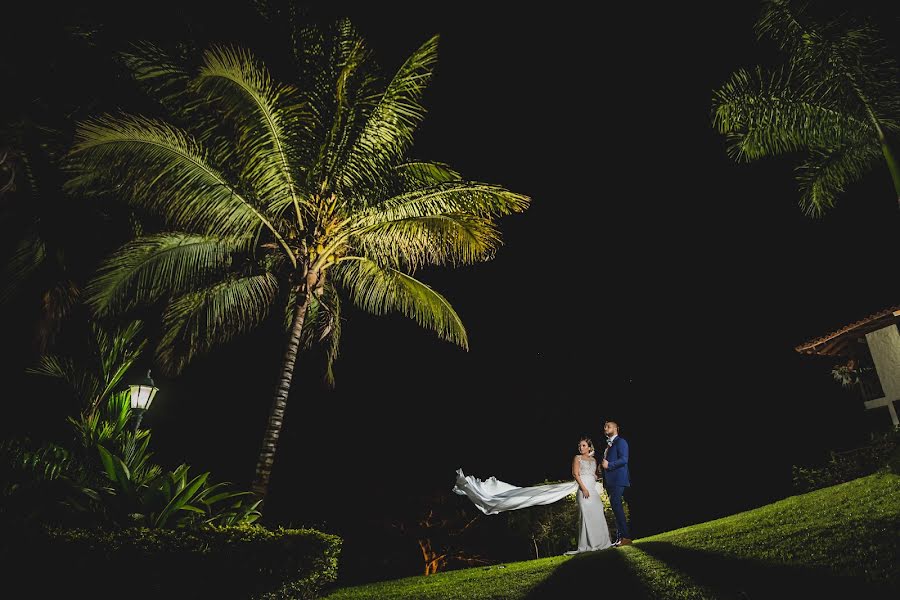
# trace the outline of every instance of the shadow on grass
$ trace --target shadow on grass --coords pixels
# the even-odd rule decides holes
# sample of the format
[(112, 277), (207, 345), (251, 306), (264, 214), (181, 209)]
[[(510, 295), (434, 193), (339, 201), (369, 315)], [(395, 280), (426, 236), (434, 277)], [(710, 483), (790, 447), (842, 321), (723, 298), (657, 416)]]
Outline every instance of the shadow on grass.
[(793, 566), (730, 557), (714, 553), (689, 549), (662, 542), (647, 542), (634, 546), (636, 550), (642, 551), (690, 577), (696, 584), (712, 590), (716, 598), (750, 600), (762, 599), (803, 598), (829, 599), (834, 598), (886, 599), (898, 597), (896, 589), (890, 590), (887, 585), (876, 586), (859, 577), (838, 575), (828, 569)]
[(631, 571), (621, 553), (615, 549), (605, 550), (577, 555), (562, 564), (528, 594), (525, 600), (557, 600), (563, 598), (615, 598), (619, 600), (632, 599), (650, 599), (647, 590)]

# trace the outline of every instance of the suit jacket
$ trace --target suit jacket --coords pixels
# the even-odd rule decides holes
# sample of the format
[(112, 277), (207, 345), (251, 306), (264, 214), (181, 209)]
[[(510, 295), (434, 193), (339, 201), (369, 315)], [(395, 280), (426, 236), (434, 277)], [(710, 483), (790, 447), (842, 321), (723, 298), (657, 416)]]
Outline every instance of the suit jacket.
[(608, 461), (609, 467), (603, 470), (604, 480), (606, 486), (630, 486), (630, 480), (628, 464), (629, 452), (627, 441), (618, 435), (613, 441), (612, 446), (609, 446), (606, 452), (605, 459)]

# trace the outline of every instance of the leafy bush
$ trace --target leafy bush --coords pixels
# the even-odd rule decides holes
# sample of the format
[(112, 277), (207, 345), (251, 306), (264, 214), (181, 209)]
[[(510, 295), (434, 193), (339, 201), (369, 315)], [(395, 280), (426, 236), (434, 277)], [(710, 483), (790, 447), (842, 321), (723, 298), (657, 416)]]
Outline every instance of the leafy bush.
[[(262, 500), (253, 500), (248, 492), (234, 492), (225, 490), (226, 483), (209, 484), (209, 471), (190, 478), (188, 474), (190, 466), (183, 464), (171, 472), (162, 472), (147, 481), (133, 478), (133, 474), (122, 459), (112, 454), (102, 446), (97, 447), (110, 484), (98, 491), (98, 496), (113, 521), (121, 525), (128, 524), (152, 528), (179, 526), (194, 526), (217, 523), (228, 525), (250, 524), (261, 516), (257, 509)], [(146, 449), (148, 438), (142, 446), (142, 450)], [(231, 501), (243, 496), (246, 500)]]
[[(2, 544), (4, 551), (0, 555), (15, 578), (4, 583), (27, 592), (23, 597), (54, 597), (58, 594), (68, 597), (113, 598), (243, 598), (263, 600), (315, 598), (322, 588), (336, 580), (341, 538), (310, 529), (280, 529), (271, 531), (257, 525), (220, 527), (209, 526), (194, 530), (133, 528), (114, 530), (48, 528), (16, 541), (13, 549), (8, 538)], [(52, 577), (47, 576), (47, 567), (52, 567)]]
[(793, 466), (793, 487), (798, 494), (842, 483), (875, 473), (880, 470), (888, 470), (900, 473), (900, 430), (896, 430), (880, 434), (873, 434), (871, 443), (860, 448), (841, 453), (831, 452), (828, 460), (823, 466), (811, 467)]
[(3, 527), (27, 528), (38, 523), (51, 524), (88, 525), (90, 520), (82, 520), (80, 514), (91, 501), (91, 490), (85, 486), (90, 473), (75, 455), (68, 449), (53, 443), (37, 444), (26, 438), (16, 438), (2, 441), (0, 448), (0, 523)]
[(516, 536), (528, 541), (533, 558), (558, 555), (575, 548), (577, 544), (577, 528), (579, 521), (579, 511), (575, 494), (574, 493), (559, 501), (549, 505), (532, 507), (528, 509), (508, 513), (507, 520), (511, 530)]

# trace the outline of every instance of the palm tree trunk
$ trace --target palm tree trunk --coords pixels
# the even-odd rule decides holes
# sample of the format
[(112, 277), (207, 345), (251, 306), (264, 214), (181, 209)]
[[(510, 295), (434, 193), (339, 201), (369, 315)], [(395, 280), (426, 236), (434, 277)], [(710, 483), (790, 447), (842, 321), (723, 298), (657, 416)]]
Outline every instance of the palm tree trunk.
[(887, 142), (887, 138), (880, 124), (873, 111), (866, 104), (866, 108), (868, 112), (870, 120), (872, 122), (891, 176), (899, 204), (900, 204), (900, 170)]
[(255, 477), (251, 488), (258, 498), (263, 499), (267, 493), (277, 445), (283, 422), (284, 414), (288, 397), (304, 324), (310, 296), (308, 292), (303, 294), (303, 301), (298, 303), (295, 309), (291, 330), (273, 403), (257, 461)]
[(881, 138), (881, 148), (890, 172), (897, 196), (898, 203), (900, 203), (900, 169), (885, 139)]

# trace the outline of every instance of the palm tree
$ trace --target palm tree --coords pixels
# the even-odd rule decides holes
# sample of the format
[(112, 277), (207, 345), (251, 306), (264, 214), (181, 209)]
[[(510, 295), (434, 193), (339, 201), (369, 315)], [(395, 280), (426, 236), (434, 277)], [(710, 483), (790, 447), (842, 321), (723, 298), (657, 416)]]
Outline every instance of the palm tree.
[(888, 134), (900, 131), (900, 82), (897, 65), (872, 23), (842, 25), (835, 20), (823, 25), (811, 19), (805, 6), (796, 7), (788, 0), (765, 0), (762, 14), (756, 25), (757, 36), (771, 38), (788, 56), (787, 64), (771, 72), (759, 67), (752, 70), (739, 69), (713, 96), (714, 126), (727, 137), (729, 154), (738, 161), (750, 161), (765, 157), (795, 152), (807, 154), (797, 173), (801, 196), (801, 205), (808, 214), (819, 216), (830, 207), (848, 184), (860, 178), (883, 159), (886, 163), (900, 203), (900, 169), (888, 143)]
[[(0, 116), (0, 304), (18, 319), (30, 321), (37, 316), (33, 337), (33, 353), (40, 356), (61, 340), (64, 322), (80, 315), (82, 288), (102, 257), (122, 243), (140, 225), (123, 206), (74, 204), (61, 190), (65, 174), (59, 169), (71, 143), (73, 114), (94, 114), (103, 99), (92, 92), (94, 84), (108, 73), (107, 53), (97, 46), (97, 29), (86, 14), (62, 10), (58, 17), (38, 25), (26, 18), (16, 23), (21, 35), (16, 38), (17, 53), (0, 66), (0, 76), (7, 84), (3, 92), (4, 108)], [(85, 227), (96, 232), (88, 244), (83, 235)]]
[(199, 71), (192, 76), (151, 45), (141, 45), (125, 58), (139, 81), (156, 94), (182, 126), (143, 116), (103, 116), (80, 123), (72, 153), (70, 188), (86, 192), (114, 191), (133, 205), (159, 215), (172, 230), (136, 238), (107, 259), (85, 292), (98, 317), (126, 311), (140, 304), (164, 302), (163, 333), (155, 355), (163, 367), (175, 375), (195, 356), (260, 324), (274, 310), (283, 311), (288, 340), (252, 487), (261, 498), (266, 494), (298, 352), (303, 344), (326, 342), (328, 380), (333, 382), (332, 365), (339, 349), (342, 298), (376, 315), (397, 310), (446, 340), (467, 348), (466, 332), (458, 315), (443, 296), (413, 276), (421, 266), (467, 264), (491, 259), (501, 243), (497, 217), (526, 210), (530, 199), (498, 186), (465, 180), (444, 164), (409, 159), (414, 132), (426, 113), (421, 101), (436, 63), (437, 37), (427, 40), (388, 81), (380, 79), (364, 41), (346, 20), (330, 33), (307, 27), (298, 37), (300, 75), (298, 86), (276, 83), (262, 63), (244, 49), (218, 46), (205, 52)]
[(0, 305), (6, 305), (23, 297), (28, 299), (26, 306), (39, 305), (40, 311), (33, 338), (34, 349), (38, 355), (46, 352), (60, 330), (62, 321), (77, 307), (81, 290), (76, 273), (81, 253), (77, 250), (71, 226), (75, 216), (62, 201), (61, 194), (52, 187), (47, 171), (52, 171), (50, 152), (40, 150), (37, 143), (27, 143), (43, 134), (52, 140), (41, 145), (52, 150), (53, 132), (43, 131), (24, 121), (0, 128), (0, 137), (8, 146), (0, 151), (0, 171), (5, 179), (0, 191), (0, 228), (3, 241), (3, 258), (0, 262)]

